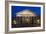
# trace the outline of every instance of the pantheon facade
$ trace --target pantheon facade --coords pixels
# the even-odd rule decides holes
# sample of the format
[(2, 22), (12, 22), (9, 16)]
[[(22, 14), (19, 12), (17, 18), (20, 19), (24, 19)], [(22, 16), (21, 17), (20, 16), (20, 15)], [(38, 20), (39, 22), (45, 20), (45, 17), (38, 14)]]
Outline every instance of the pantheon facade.
[(40, 16), (38, 16), (34, 13), (32, 11), (26, 10), (24, 10), (16, 13), (16, 17), (15, 24), (19, 24), (24, 26), (25, 25), (26, 26), (31, 25), (38, 26), (36, 25), (40, 26)]

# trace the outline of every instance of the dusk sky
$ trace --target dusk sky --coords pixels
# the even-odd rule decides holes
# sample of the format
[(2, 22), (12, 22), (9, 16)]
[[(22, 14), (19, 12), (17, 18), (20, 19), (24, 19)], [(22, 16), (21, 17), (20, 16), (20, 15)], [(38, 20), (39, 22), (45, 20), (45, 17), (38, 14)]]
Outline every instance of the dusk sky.
[(16, 16), (16, 13), (24, 10), (29, 10), (33, 12), (38, 16), (40, 16), (41, 12), (41, 8), (39, 7), (33, 7), (21, 6), (11, 6), (12, 14), (11, 13), (12, 17)]

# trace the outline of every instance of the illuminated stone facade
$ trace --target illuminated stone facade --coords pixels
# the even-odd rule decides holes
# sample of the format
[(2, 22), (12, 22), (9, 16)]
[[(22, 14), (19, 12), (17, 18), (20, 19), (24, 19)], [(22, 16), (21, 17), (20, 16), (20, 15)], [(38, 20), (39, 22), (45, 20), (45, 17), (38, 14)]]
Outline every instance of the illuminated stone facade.
[(36, 23), (40, 23), (40, 17), (36, 16), (32, 11), (26, 10), (22, 10), (24, 11), (21, 11), (17, 13), (16, 14), (16, 24), (31, 24)]

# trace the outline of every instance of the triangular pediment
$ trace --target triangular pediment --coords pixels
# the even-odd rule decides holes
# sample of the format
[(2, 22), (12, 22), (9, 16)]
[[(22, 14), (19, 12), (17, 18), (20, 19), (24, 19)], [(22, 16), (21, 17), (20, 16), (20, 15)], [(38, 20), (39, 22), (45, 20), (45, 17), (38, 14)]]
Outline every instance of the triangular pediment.
[(15, 14), (18, 16), (36, 16), (32, 11), (26, 10), (22, 10), (24, 11), (21, 11)]

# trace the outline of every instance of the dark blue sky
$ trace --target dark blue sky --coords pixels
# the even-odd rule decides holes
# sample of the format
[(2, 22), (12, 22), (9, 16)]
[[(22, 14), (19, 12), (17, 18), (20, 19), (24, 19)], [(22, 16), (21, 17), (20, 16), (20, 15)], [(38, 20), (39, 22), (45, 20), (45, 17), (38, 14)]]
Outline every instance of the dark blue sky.
[(41, 8), (39, 7), (32, 7), (20, 6), (11, 6), (12, 13), (12, 17), (16, 16), (16, 13), (24, 10), (30, 10), (36, 14), (38, 16), (40, 16)]

